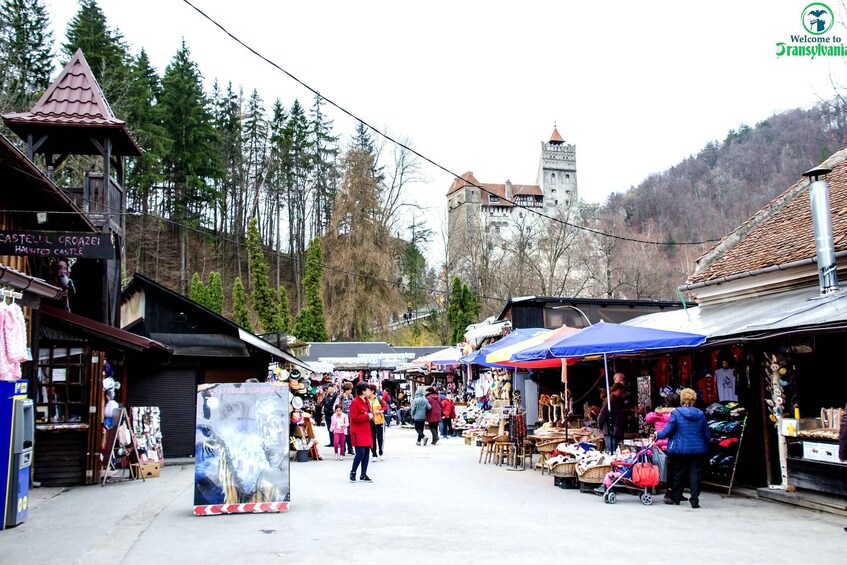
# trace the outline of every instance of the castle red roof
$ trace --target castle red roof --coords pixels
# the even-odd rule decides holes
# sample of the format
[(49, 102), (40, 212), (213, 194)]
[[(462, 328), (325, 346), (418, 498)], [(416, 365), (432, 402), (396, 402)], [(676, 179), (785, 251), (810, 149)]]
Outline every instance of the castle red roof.
[[(482, 204), (487, 205), (492, 204), (490, 200), (491, 195), (497, 196), (500, 200), (494, 204), (498, 206), (512, 206), (512, 203), (505, 200), (506, 196), (505, 183), (501, 184), (481, 183), (475, 177), (472, 172), (468, 171), (460, 177), (455, 178), (448, 191), (447, 196), (449, 196), (460, 189), (470, 185), (477, 186), (482, 188)], [(517, 195), (538, 196), (543, 196), (543, 193), (539, 185), (530, 185), (512, 184), (512, 201)]]
[(555, 143), (559, 144), (564, 143), (564, 140), (558, 131), (556, 127), (554, 127), (553, 133), (552, 133), (550, 138), (549, 143)]
[(12, 113), (3, 115), (3, 119), (7, 126), (24, 140), (31, 133), (38, 137), (47, 133), (48, 140), (39, 148), (39, 152), (63, 153), (69, 151), (79, 154), (100, 154), (99, 149), (92, 144), (89, 138), (94, 130), (98, 130), (101, 135), (112, 139), (113, 153), (119, 155), (140, 156), (143, 152), (129, 132), (124, 121), (116, 118), (92, 72), (81, 50), (77, 50), (59, 75), (29, 112)]
[(448, 191), (447, 196), (470, 184), (473, 185), (480, 185), (479, 181), (476, 179), (471, 171), (467, 171), (460, 177), (455, 178)]

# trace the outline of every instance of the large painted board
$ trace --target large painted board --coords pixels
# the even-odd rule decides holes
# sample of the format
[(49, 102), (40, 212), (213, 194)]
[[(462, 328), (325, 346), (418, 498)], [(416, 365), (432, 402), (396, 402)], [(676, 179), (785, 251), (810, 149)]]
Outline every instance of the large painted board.
[(290, 497), (289, 428), (289, 388), (283, 384), (271, 383), (236, 383), (232, 384), (209, 384), (198, 386), (196, 421), (194, 514), (205, 515), (236, 513), (275, 512), (288, 509)]

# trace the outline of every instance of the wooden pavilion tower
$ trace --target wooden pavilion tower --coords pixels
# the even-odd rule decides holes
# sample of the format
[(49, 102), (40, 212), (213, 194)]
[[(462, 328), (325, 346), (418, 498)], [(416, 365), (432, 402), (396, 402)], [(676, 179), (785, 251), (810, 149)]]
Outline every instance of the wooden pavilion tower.
[(72, 155), (98, 156), (102, 158), (100, 170), (86, 171), (82, 187), (62, 188), (98, 228), (111, 237), (116, 252), (113, 259), (81, 260), (87, 262), (73, 272), (77, 288), (83, 280), (87, 287), (76, 311), (88, 317), (113, 326), (119, 326), (120, 306), (121, 265), (124, 252), (124, 237), (126, 198), (124, 189), (126, 156), (135, 157), (142, 155), (142, 150), (130, 133), (124, 121), (117, 119), (108, 103), (81, 50), (77, 50), (62, 71), (30, 111), (2, 115), (5, 125), (26, 142), (26, 152), (32, 162), (37, 155), (43, 157), (46, 174), (52, 179), (56, 170)]

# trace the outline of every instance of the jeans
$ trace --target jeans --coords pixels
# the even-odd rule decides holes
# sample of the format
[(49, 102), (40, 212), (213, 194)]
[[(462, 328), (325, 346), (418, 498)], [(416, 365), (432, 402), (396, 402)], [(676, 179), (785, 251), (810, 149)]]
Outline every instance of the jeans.
[(420, 443), (424, 438), (424, 432), (425, 420), (415, 420), (414, 425), (418, 435), (417, 440)]
[(452, 420), (451, 418), (443, 418), (441, 423), (442, 427), (441, 429), (441, 433), (443, 437), (450, 437), (454, 435), (453, 433)]
[(382, 424), (375, 424), (371, 423), (372, 431), (372, 454), (375, 458), (378, 455), (383, 455), (384, 432), (384, 428)]
[(356, 446), (355, 451), (355, 455), (350, 475), (355, 476), (355, 475), (360, 463), (361, 463), (361, 473), (360, 477), (363, 477), (367, 475), (367, 471), (370, 453), (370, 448), (364, 447)]
[(693, 503), (699, 503), (700, 487), (700, 483), (704, 458), (703, 454), (689, 455), (672, 454), (673, 459), (674, 473), (670, 497), (673, 501), (677, 502), (681, 501), (686, 475), (689, 479), (690, 496), (689, 500)]
[(435, 445), (439, 438), (438, 432), (438, 428), (441, 422), (428, 422), (428, 426), (432, 435), (432, 444)]

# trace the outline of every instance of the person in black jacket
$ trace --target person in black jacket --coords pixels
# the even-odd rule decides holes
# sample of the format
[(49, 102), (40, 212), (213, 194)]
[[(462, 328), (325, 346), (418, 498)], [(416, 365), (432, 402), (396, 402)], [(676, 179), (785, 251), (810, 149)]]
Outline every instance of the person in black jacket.
[(598, 426), (602, 429), (607, 428), (606, 440), (606, 451), (612, 453), (616, 451), (619, 443), (623, 440), (624, 436), (625, 421), (624, 406), (624, 386), (620, 383), (615, 383), (611, 388), (611, 412), (609, 409), (609, 403), (605, 403), (598, 418)]
[(330, 424), (334, 411), (334, 406), (338, 395), (334, 386), (329, 385), (326, 389), (322, 404), (322, 408), (329, 435), (329, 444), (324, 447), (333, 447), (333, 433), (330, 429)]

